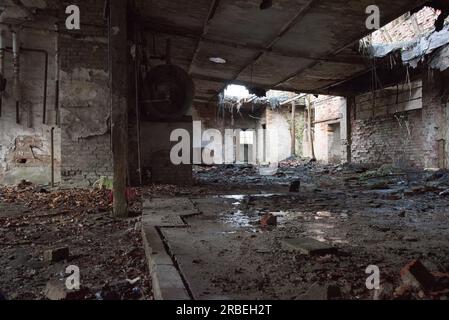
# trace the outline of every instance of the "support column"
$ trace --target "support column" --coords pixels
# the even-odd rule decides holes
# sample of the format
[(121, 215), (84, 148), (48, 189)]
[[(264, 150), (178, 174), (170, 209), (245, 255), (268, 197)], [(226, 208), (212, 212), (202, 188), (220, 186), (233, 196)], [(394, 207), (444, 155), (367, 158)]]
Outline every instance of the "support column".
[(128, 87), (128, 58), (129, 52), (128, 47), (127, 12), (127, 0), (120, 1), (109, 1), (109, 63), (111, 99), (111, 116), (112, 114), (111, 127), (114, 180), (113, 185), (113, 196), (114, 200), (113, 207), (115, 217), (128, 217), (128, 207), (126, 193), (128, 182), (128, 109), (127, 101)]
[(352, 127), (351, 114), (351, 110), (355, 110), (355, 97), (346, 97), (346, 103), (342, 105), (341, 115), (342, 113), (341, 120), (341, 133), (342, 147), (343, 155), (342, 159), (348, 163), (352, 163)]
[(308, 95), (306, 99), (307, 109), (308, 116), (307, 120), (308, 124), (308, 133), (310, 148), (311, 155), (311, 159), (316, 162), (316, 158), (314, 144), (314, 136), (312, 130), (312, 104), (310, 95)]
[(291, 150), (291, 154), (292, 156), (296, 156), (296, 106), (295, 102), (292, 102), (292, 112), (291, 127), (292, 143)]

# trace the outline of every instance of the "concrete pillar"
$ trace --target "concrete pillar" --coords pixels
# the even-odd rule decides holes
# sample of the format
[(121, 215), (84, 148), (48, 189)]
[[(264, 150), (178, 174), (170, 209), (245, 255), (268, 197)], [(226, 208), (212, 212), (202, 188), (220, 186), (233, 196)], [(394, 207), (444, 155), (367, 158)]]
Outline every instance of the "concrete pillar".
[(124, 217), (128, 217), (128, 209), (126, 193), (128, 182), (128, 105), (127, 97), (128, 91), (128, 73), (129, 57), (127, 29), (128, 24), (127, 13), (127, 1), (109, 1), (109, 65), (111, 94), (112, 136), (112, 143), (113, 165), (114, 179), (113, 188), (114, 202), (113, 207), (115, 216)]
[(341, 111), (341, 127), (342, 153), (342, 160), (348, 163), (352, 162), (352, 122), (351, 115), (355, 109), (355, 97), (346, 97), (346, 103), (342, 104)]
[(435, 71), (431, 73), (424, 73), (423, 78), (423, 97), (422, 122), (423, 126), (422, 131), (423, 164), (425, 168), (439, 168), (444, 161), (441, 160), (445, 158), (445, 154), (439, 154), (446, 148), (441, 148), (441, 144), (446, 137), (445, 109), (446, 105), (442, 98), (443, 92), (445, 88), (443, 88), (443, 78), (440, 72)]

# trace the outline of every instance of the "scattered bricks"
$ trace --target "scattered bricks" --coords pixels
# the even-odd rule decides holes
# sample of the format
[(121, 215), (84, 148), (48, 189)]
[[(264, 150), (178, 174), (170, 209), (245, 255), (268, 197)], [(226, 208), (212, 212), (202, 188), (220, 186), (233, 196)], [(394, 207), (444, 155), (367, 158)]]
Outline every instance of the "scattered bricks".
[(416, 289), (423, 289), (427, 291), (431, 290), (435, 285), (435, 278), (422, 263), (418, 260), (414, 260), (402, 269), (400, 273), (403, 283)]
[(404, 284), (399, 287), (395, 289), (394, 294), (394, 299), (397, 300), (411, 300), (413, 296), (412, 295), (412, 288), (408, 285), (404, 285)]
[(302, 254), (307, 255), (319, 255), (321, 256), (330, 254), (334, 254), (338, 251), (333, 247), (319, 241), (309, 238), (300, 238), (298, 239), (287, 239), (282, 241), (282, 245), (285, 250), (294, 251), (298, 251)]
[(272, 214), (265, 214), (267, 215), (263, 215), (261, 219), (261, 224), (263, 227), (272, 226), (276, 226), (277, 224), (277, 217)]
[(44, 261), (51, 262), (58, 262), (63, 261), (68, 259), (70, 255), (69, 249), (68, 247), (64, 247), (62, 248), (52, 249), (44, 251)]

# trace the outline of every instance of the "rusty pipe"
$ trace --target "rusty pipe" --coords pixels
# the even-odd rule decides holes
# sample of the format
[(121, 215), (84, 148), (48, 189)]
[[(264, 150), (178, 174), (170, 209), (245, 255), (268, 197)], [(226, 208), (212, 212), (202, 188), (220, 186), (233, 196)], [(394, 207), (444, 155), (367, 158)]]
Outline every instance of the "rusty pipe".
[(56, 126), (60, 126), (60, 118), (59, 101), (59, 97), (60, 85), (59, 81), (60, 75), (60, 71), (59, 67), (60, 63), (59, 39), (59, 25), (55, 24), (56, 37), (55, 38), (55, 109), (55, 120)]
[(16, 109), (16, 123), (20, 125), (20, 105), (21, 101), (20, 78), (20, 49), (18, 35), (16, 31), (12, 29), (13, 51), (13, 63), (14, 85), (14, 93)]
[(53, 126), (51, 129), (51, 187), (54, 188), (55, 186), (55, 176), (54, 172), (55, 166), (54, 147), (54, 132), (55, 128)]
[[(5, 31), (2, 29), (0, 29), (0, 81), (4, 80), (5, 78), (5, 50), (6, 52), (5, 43), (6, 42), (5, 35)], [(0, 117), (2, 116), (2, 112), (3, 96), (4, 92), (0, 86)], [(0, 83), (1, 87), (2, 83)]]

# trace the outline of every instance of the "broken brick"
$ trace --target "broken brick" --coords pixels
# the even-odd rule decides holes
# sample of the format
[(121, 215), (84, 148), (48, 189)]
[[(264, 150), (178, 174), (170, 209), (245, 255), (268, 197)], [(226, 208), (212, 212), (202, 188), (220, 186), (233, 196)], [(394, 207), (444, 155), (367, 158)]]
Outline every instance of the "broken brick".
[(400, 273), (403, 283), (412, 287), (416, 289), (423, 289), (428, 291), (432, 289), (435, 285), (435, 278), (422, 263), (418, 260), (414, 260), (403, 268)]
[(276, 226), (277, 224), (277, 217), (272, 214), (267, 214), (263, 216), (262, 215), (261, 221), (261, 225), (265, 227), (268, 226)]
[(51, 262), (58, 262), (63, 261), (68, 259), (70, 255), (70, 252), (68, 247), (64, 247), (60, 248), (47, 250), (44, 253), (44, 261)]

